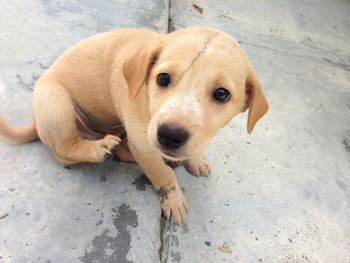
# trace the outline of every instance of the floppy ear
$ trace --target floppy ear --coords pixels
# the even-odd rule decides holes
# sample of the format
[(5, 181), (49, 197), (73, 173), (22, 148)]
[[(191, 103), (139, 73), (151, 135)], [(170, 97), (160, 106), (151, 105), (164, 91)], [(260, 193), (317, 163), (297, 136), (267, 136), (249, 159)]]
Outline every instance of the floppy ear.
[(125, 60), (123, 67), (123, 73), (128, 85), (129, 93), (129, 98), (132, 100), (137, 96), (140, 90), (143, 85), (148, 79), (151, 69), (159, 54), (161, 50), (160, 44), (156, 45), (148, 45), (137, 50), (130, 57)]
[(246, 94), (247, 96), (245, 109), (249, 108), (247, 128), (248, 133), (251, 133), (257, 121), (267, 112), (269, 107), (265, 97), (262, 91), (261, 86), (257, 78), (250, 65), (248, 65), (248, 74), (246, 82)]

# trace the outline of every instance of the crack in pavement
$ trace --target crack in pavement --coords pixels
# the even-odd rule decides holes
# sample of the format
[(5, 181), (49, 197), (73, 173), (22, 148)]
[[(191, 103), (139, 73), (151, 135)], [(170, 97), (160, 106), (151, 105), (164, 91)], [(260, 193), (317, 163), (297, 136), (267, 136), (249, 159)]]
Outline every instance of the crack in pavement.
[[(345, 62), (335, 62), (327, 58), (324, 58), (309, 56), (301, 54), (290, 53), (289, 51), (273, 48), (261, 45), (253, 44), (249, 42), (241, 41), (236, 40), (238, 41), (240, 45), (254, 46), (253, 47), (264, 49), (271, 51), (276, 52), (292, 57), (304, 59), (308, 59), (315, 62), (329, 64), (336, 67), (344, 69), (342, 70), (350, 71), (350, 64), (346, 64)], [(339, 60), (344, 60), (340, 58)]]
[[(173, 262), (180, 262), (181, 260), (181, 251), (176, 251), (180, 244), (179, 239), (176, 233), (178, 230), (178, 226), (170, 220), (167, 221), (163, 215), (161, 213), (160, 218), (160, 230), (159, 228), (160, 240), (161, 244), (159, 250), (158, 249), (159, 261), (162, 263), (166, 263), (168, 260), (170, 255), (172, 263)], [(188, 233), (187, 225), (184, 222), (183, 226), (184, 228), (182, 233)]]
[(160, 217), (160, 239), (161, 245), (158, 251), (159, 258), (161, 263), (163, 263), (167, 262), (168, 256), (169, 258), (170, 246), (170, 234), (172, 221), (167, 221), (161, 214)]

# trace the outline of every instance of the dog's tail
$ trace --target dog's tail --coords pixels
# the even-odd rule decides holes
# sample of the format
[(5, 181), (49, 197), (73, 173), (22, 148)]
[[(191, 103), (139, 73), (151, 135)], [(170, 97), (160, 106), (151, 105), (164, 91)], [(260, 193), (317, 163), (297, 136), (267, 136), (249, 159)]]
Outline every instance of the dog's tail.
[(13, 127), (9, 126), (0, 116), (0, 137), (4, 138), (7, 141), (11, 143), (18, 144), (22, 144), (30, 142), (39, 139), (39, 137), (34, 124), (33, 123), (28, 126), (24, 127)]

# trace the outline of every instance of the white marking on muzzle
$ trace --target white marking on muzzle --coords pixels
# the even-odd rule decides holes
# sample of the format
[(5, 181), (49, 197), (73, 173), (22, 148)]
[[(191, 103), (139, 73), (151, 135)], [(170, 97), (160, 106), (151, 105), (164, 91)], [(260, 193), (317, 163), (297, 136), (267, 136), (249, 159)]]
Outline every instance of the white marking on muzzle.
[(203, 126), (203, 119), (202, 121), (204, 115), (197, 95), (194, 89), (188, 89), (185, 93), (177, 95), (167, 100), (161, 108), (157, 114), (167, 114), (172, 115), (173, 113), (176, 115), (181, 114), (185, 118), (190, 118), (192, 122), (196, 123), (198, 125)]

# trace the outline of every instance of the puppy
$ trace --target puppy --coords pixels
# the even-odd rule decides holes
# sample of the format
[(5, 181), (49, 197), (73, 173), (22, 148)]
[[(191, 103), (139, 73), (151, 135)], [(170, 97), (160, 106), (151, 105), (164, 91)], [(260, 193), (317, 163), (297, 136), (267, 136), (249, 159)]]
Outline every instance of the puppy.
[(255, 124), (268, 111), (268, 104), (262, 92), (260, 84), (245, 55), (235, 40), (224, 32), (204, 27), (192, 27), (164, 35), (142, 29), (122, 29), (97, 35), (84, 40), (65, 51), (40, 78), (35, 85), (33, 101), (33, 123), (26, 127), (11, 127), (0, 117), (0, 136), (13, 143), (25, 143), (39, 139), (51, 149), (55, 157), (63, 164), (72, 164), (82, 162), (102, 162), (114, 153), (123, 161), (136, 162), (141, 166), (159, 194), (160, 204), (164, 215), (180, 225), (185, 219), (188, 204), (178, 184), (173, 170), (165, 164), (164, 159), (172, 161), (186, 161), (186, 168), (193, 174), (199, 176), (208, 176), (211, 170), (203, 153), (216, 132), (230, 121), (235, 115), (249, 109), (247, 129), (250, 134)]

